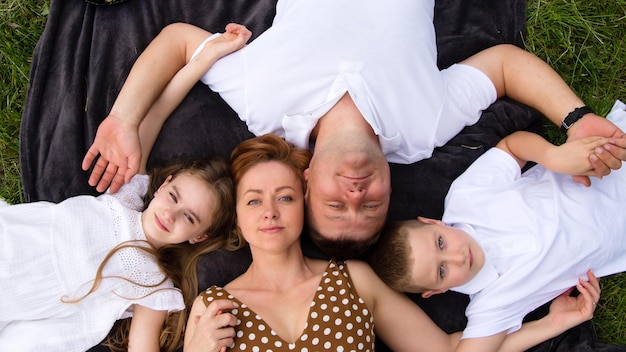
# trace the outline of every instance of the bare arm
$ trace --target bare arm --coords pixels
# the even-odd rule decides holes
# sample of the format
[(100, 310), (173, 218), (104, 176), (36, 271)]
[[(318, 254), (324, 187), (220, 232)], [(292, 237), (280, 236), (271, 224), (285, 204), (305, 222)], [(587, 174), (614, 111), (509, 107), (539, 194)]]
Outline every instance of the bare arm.
[[(110, 113), (100, 126), (93, 144), (84, 158), (82, 167), (86, 170), (96, 161), (89, 181), (90, 185), (97, 186), (97, 191), (104, 191), (111, 183), (111, 191), (115, 192), (135, 174), (143, 169), (149, 153), (157, 137), (162, 125), (169, 115), (180, 103), (200, 77), (213, 65), (216, 60), (244, 46), (252, 34), (243, 26), (235, 24), (227, 24), (225, 34), (208, 44), (202, 52), (190, 63), (186, 64), (199, 44), (211, 34), (199, 28), (186, 24), (175, 24), (167, 27), (160, 33), (139, 58), (133, 67)], [(147, 119), (150, 123), (141, 123)]]
[(152, 351), (156, 352), (160, 351), (160, 336), (163, 325), (167, 315), (167, 311), (158, 311), (139, 305), (135, 304), (133, 308), (134, 310), (130, 328), (129, 337), (128, 350), (129, 352), (136, 351), (148, 352)]
[(184, 340), (184, 352), (200, 352), (219, 351), (223, 352), (234, 343), (236, 319), (235, 316), (229, 313), (232, 309), (237, 307), (236, 304), (228, 300), (215, 300), (207, 307), (204, 303), (199, 295), (195, 300), (189, 315)]
[[(479, 69), (491, 79), (495, 86), (499, 97), (506, 96), (537, 109), (559, 127), (566, 115), (578, 107), (584, 106), (584, 102), (578, 97), (561, 77), (546, 63), (531, 53), (513, 45), (503, 44), (486, 49), (461, 62)], [(568, 139), (573, 140), (593, 136), (600, 136), (609, 138), (620, 138), (625, 135), (618, 127), (608, 120), (594, 114), (588, 113), (568, 130)], [(590, 160), (594, 168), (594, 175), (598, 177), (606, 176), (611, 170), (621, 167), (621, 159), (615, 154), (624, 152), (616, 148), (608, 152), (603, 153)], [(587, 185), (591, 182), (587, 176), (575, 177), (576, 181)]]

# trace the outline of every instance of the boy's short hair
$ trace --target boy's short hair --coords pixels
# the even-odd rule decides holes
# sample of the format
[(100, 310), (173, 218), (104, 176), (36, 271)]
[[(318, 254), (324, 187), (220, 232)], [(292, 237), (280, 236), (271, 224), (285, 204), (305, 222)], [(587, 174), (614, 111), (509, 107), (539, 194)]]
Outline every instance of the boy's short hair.
[(383, 229), (379, 239), (370, 252), (368, 257), (368, 261), (370, 265), (376, 273), (387, 285), (395, 290), (402, 292), (412, 286), (410, 269), (413, 259), (408, 241), (409, 228), (415, 226), (413, 223), (422, 224), (417, 221), (408, 220), (406, 221), (400, 221), (388, 222)]

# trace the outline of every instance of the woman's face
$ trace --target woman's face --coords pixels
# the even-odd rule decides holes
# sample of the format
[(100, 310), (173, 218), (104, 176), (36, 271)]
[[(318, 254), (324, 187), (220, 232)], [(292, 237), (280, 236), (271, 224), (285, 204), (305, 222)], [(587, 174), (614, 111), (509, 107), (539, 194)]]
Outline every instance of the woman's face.
[(291, 168), (278, 161), (270, 161), (256, 164), (245, 173), (237, 186), (236, 204), (237, 222), (243, 236), (252, 248), (259, 248), (272, 252), (280, 252), (285, 250), (295, 243), (299, 246), (299, 239), (303, 228), (304, 208), (304, 194), (301, 180)]

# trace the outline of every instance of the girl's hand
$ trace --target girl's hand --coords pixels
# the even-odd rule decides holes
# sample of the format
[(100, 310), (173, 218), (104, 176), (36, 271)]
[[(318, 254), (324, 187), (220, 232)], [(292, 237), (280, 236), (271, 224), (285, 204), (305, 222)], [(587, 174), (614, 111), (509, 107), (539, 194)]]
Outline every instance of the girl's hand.
[(225, 28), (225, 32), (223, 34), (207, 43), (204, 48), (192, 61), (207, 58), (212, 61), (216, 60), (240, 49), (243, 48), (250, 38), (252, 33), (243, 25), (233, 23), (229, 23)]
[(550, 306), (550, 310), (547, 317), (551, 317), (552, 323), (558, 328), (566, 330), (582, 323), (588, 320), (592, 319), (594, 311), (600, 298), (601, 291), (599, 281), (590, 269), (587, 273), (589, 281), (580, 278), (579, 283), (576, 287), (580, 294), (576, 297), (570, 297), (573, 288), (568, 290), (555, 299)]
[(224, 352), (228, 348), (232, 347), (234, 343), (235, 331), (234, 327), (236, 326), (237, 320), (235, 316), (230, 312), (239, 306), (230, 300), (214, 300), (201, 315), (191, 315), (189, 319), (193, 324), (193, 334), (189, 341), (185, 340), (185, 352), (192, 351), (201, 351), (205, 352), (212, 351), (217, 351)]

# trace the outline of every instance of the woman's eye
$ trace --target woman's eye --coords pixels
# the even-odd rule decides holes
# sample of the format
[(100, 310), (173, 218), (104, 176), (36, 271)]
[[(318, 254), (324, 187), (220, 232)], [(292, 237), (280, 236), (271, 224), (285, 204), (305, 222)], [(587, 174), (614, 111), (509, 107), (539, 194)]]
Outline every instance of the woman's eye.
[(439, 267), (439, 271), (438, 273), (440, 278), (443, 278), (445, 274), (445, 270), (444, 265), (442, 265)]
[(255, 199), (256, 200), (251, 200), (247, 202), (247, 205), (255, 205), (259, 204), (259, 201)]
[(289, 196), (283, 196), (278, 199), (281, 201), (285, 201), (290, 202), (288, 201), (293, 201), (293, 197)]
[(437, 244), (439, 249), (443, 250), (444, 245), (444, 241), (443, 241), (442, 237), (439, 237), (437, 241)]

